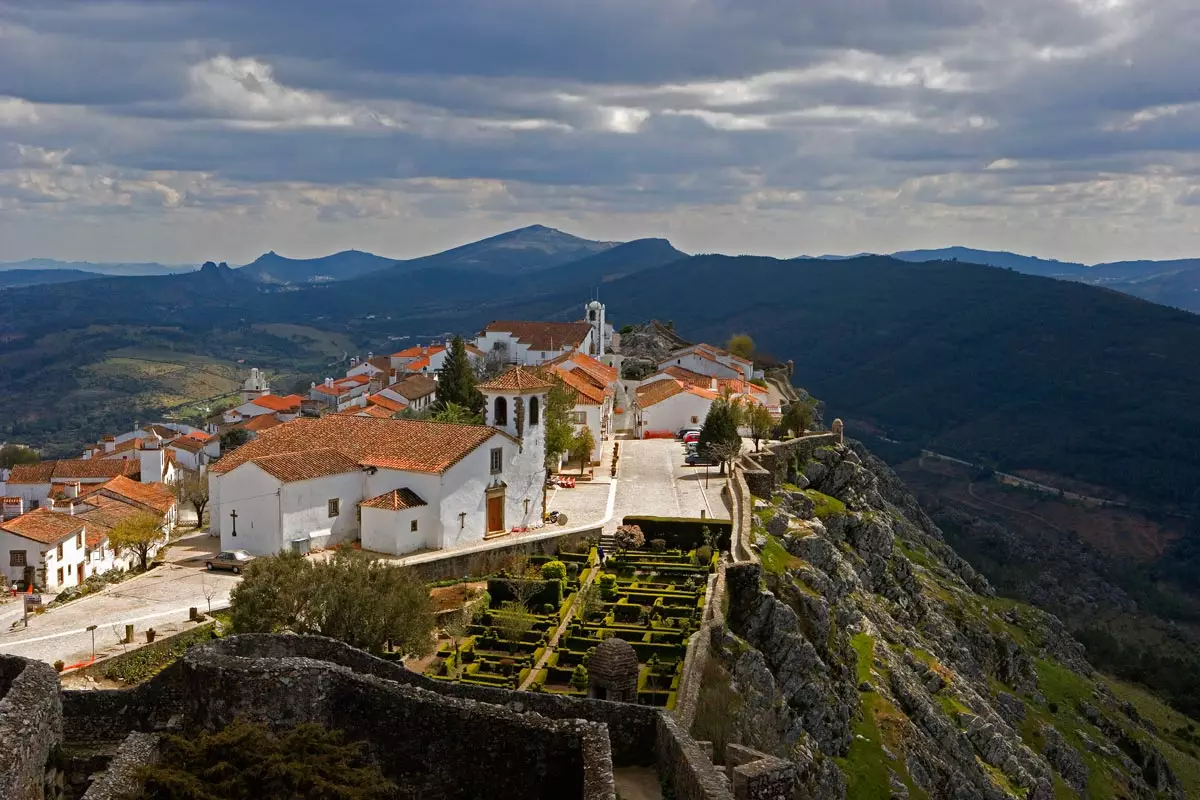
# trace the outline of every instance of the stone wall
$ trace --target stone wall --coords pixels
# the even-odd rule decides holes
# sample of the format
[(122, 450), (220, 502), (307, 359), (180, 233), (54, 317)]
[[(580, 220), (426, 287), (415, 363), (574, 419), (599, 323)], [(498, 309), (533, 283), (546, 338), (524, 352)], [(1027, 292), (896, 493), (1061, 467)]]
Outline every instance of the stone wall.
[(588, 539), (599, 539), (603, 526), (598, 526), (581, 529), (572, 529), (559, 536), (546, 536), (538, 538), (515, 539), (511, 542), (500, 541), (493, 547), (477, 549), (457, 555), (451, 554), (436, 558), (411, 557), (403, 560), (403, 564), (415, 572), (426, 582), (493, 573), (515, 556), (546, 554), (554, 554), (559, 548), (572, 549), (582, 548)]
[(63, 778), (53, 757), (62, 738), (62, 708), (60, 700), (58, 676), (49, 665), (12, 656), (0, 655), (0, 774), (0, 798), (7, 800), (37, 800), (58, 798), (62, 795)]
[(107, 767), (91, 785), (83, 796), (82, 800), (121, 800), (142, 787), (135, 776), (139, 767), (157, 763), (160, 757), (160, 738), (157, 734), (135, 733), (126, 738)]
[(732, 791), (737, 800), (783, 800), (792, 796), (793, 788), (796, 778), (796, 769), (790, 762), (741, 745), (727, 744), (725, 749), (726, 771), (732, 786)]
[(733, 795), (728, 787), (727, 779), (713, 763), (709, 752), (690, 738), (675, 719), (665, 714), (660, 716), (657, 729), (657, 770), (660, 776), (672, 789), (675, 800), (733, 800)]
[(798, 460), (802, 463), (812, 457), (813, 453), (820, 447), (832, 447), (841, 440), (837, 434), (826, 432), (822, 433), (810, 433), (792, 440), (767, 445), (762, 451), (752, 454), (752, 460), (765, 471), (771, 474), (771, 485), (769, 490), (764, 486), (758, 485), (761, 481), (756, 472), (752, 489), (755, 496), (767, 498), (786, 480), (789, 463), (793, 460)]

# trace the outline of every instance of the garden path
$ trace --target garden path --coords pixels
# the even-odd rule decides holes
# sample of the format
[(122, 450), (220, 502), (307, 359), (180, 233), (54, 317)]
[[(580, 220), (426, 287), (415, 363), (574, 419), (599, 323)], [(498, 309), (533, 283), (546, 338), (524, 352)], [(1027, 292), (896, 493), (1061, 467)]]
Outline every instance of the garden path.
[(585, 589), (591, 584), (601, 571), (601, 566), (597, 564), (589, 570), (585, 579), (580, 582), (580, 589), (576, 591), (566, 614), (545, 648), (541, 657), (531, 670), (525, 680), (518, 687), (519, 691), (527, 690), (537, 676), (545, 667), (551, 655), (555, 650), (559, 640), (575, 617), (577, 612), (580, 599)]

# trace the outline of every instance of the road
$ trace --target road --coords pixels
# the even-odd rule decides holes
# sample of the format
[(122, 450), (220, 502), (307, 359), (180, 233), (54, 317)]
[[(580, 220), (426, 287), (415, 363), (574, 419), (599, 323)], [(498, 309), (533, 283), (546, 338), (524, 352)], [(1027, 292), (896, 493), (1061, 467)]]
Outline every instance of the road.
[(203, 561), (217, 541), (202, 534), (183, 539), (169, 551), (172, 562), (98, 593), (30, 617), (28, 628), (10, 626), (21, 619), (21, 607), (16, 604), (6, 605), (0, 613), (0, 652), (53, 663), (56, 659), (72, 665), (91, 656), (93, 635), (85, 629), (90, 625), (97, 625), (95, 636), (97, 653), (115, 649), (126, 624), (133, 623), (139, 639), (147, 628), (186, 620), (190, 606), (204, 611), (210, 606), (217, 608), (228, 604), (229, 594), (240, 578), (225, 572), (206, 573)]

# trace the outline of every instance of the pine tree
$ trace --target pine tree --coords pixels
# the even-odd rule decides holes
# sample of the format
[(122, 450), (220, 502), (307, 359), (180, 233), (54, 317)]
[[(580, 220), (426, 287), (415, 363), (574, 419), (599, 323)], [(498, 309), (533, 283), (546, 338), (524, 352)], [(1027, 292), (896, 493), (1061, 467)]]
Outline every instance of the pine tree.
[(485, 402), (477, 387), (475, 371), (467, 356), (464, 340), (460, 337), (455, 337), (452, 341), (446, 358), (438, 373), (436, 411), (444, 410), (451, 403), (468, 410), (474, 414), (482, 414)]
[(738, 411), (727, 396), (723, 396), (713, 401), (701, 429), (698, 450), (722, 461), (721, 471), (724, 472), (725, 464), (741, 446), (741, 438), (738, 432)]

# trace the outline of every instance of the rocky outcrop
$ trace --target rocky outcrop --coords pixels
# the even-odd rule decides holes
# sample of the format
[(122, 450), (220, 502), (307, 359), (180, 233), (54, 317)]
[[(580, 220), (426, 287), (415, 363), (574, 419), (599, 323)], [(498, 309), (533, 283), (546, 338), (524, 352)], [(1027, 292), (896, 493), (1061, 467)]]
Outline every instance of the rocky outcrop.
[[(996, 596), (988, 582), (946, 544), (941, 532), (887, 467), (857, 444), (818, 447), (801, 463), (788, 464), (788, 482), (770, 498), (757, 499), (750, 542), (770, 557), (726, 567), (727, 629), (715, 638), (713, 654), (725, 664), (739, 701), (731, 711), (731, 740), (793, 761), (798, 795), (818, 800), (856, 796), (1054, 800), (1065, 788), (1088, 797), (1090, 781), (1102, 781), (1128, 796), (1185, 796), (1148, 725), (1096, 681), (1080, 647), (1055, 616)], [(1096, 775), (1080, 752), (1086, 749), (1104, 763), (1104, 775)], [(1071, 699), (1083, 691), (1093, 699), (1077, 707)]]

